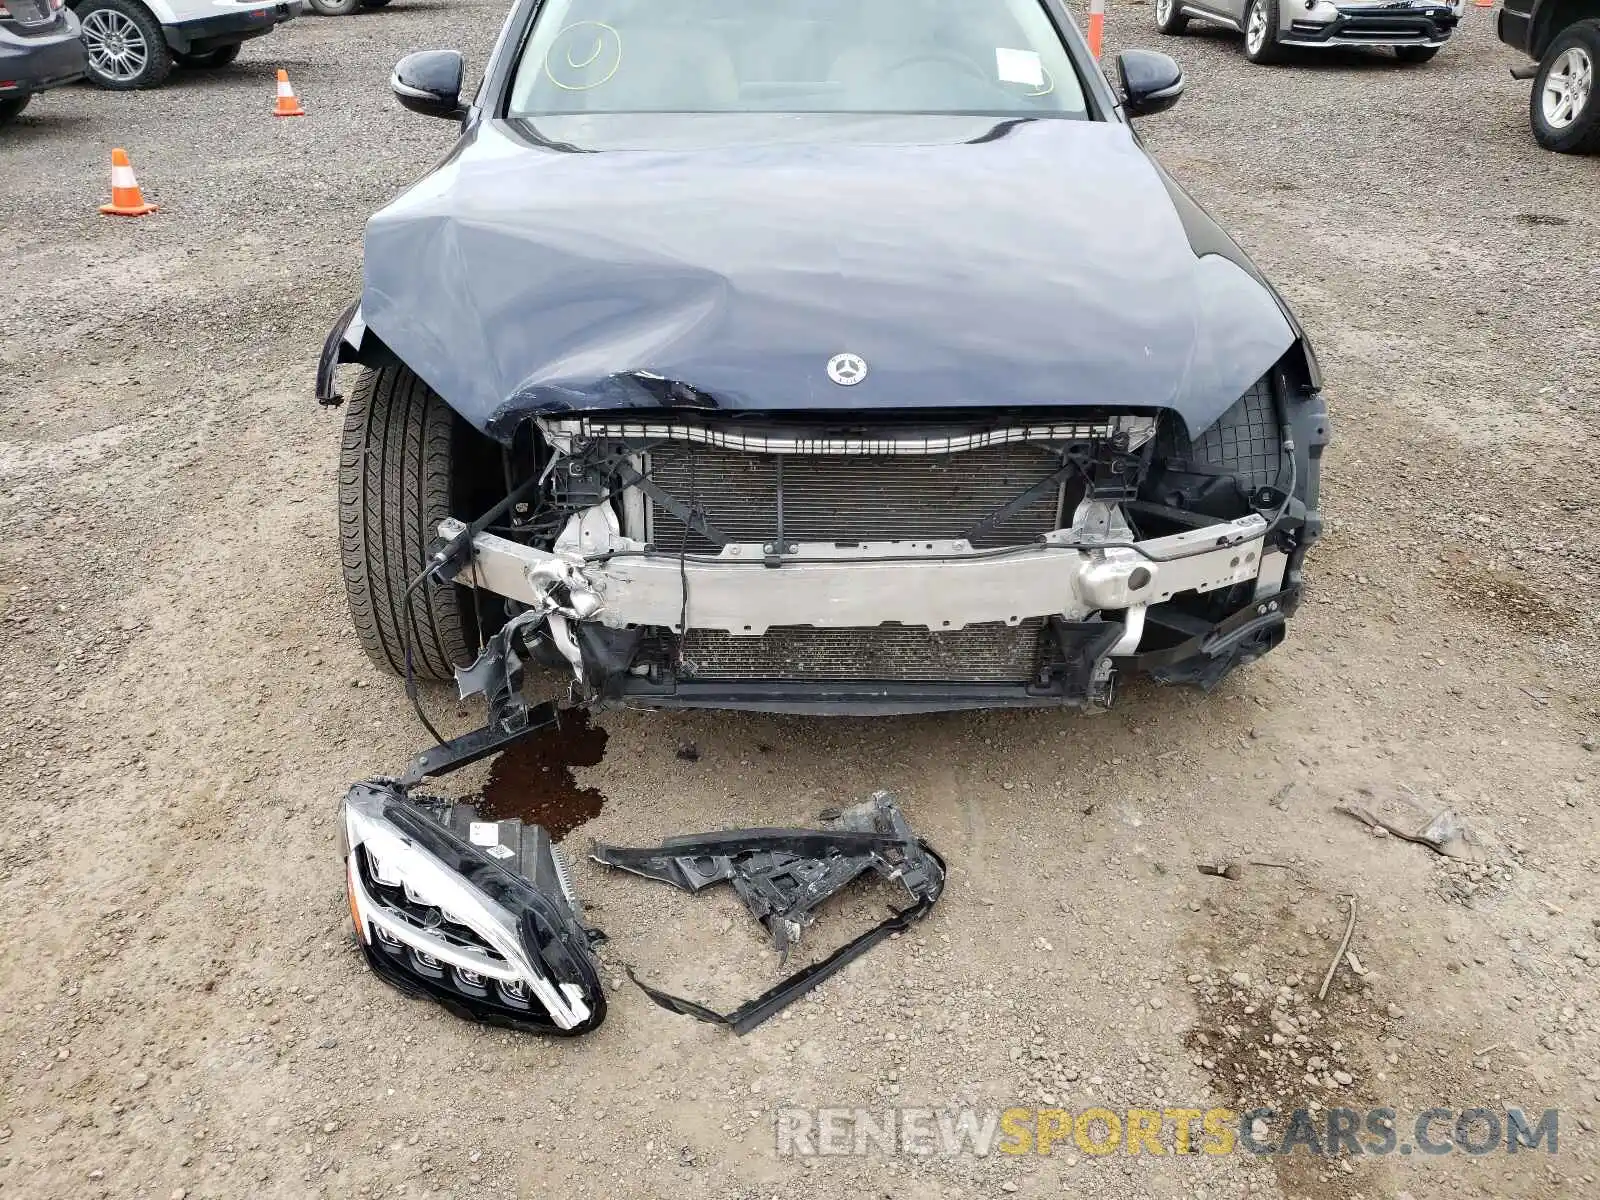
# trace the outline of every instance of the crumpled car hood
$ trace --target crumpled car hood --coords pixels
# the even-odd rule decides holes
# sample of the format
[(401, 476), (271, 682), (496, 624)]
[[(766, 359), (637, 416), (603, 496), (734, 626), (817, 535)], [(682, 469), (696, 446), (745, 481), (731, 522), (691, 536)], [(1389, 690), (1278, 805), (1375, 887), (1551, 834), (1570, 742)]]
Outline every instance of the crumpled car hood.
[[(368, 327), (472, 424), (503, 439), (532, 414), (669, 405), (766, 412), (1022, 407), (1173, 408), (1195, 432), (1211, 424), (1296, 341), (1297, 332), (1271, 290), (1225, 254), (1197, 255), (1159, 172), (1122, 125), (1068, 120), (981, 121), (937, 117), (898, 121), (897, 139), (771, 138), (600, 151), (542, 141), (526, 126), (497, 120), (477, 124), (445, 162), (367, 224), (362, 315)], [(847, 388), (829, 380), (828, 360), (843, 351), (867, 360), (867, 378)]]

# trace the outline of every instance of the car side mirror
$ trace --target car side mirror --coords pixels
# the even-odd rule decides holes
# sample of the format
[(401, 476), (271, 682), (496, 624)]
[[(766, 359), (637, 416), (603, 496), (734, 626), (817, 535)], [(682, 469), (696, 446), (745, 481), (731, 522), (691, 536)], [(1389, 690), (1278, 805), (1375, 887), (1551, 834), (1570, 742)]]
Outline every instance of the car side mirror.
[(393, 93), (405, 109), (425, 115), (458, 120), (466, 115), (467, 109), (459, 103), (464, 70), (463, 57), (454, 50), (433, 50), (413, 53), (401, 59), (394, 69), (390, 83)]
[(1182, 95), (1185, 84), (1183, 71), (1173, 58), (1163, 53), (1136, 49), (1122, 52), (1117, 56), (1124, 110), (1129, 117), (1143, 116), (1167, 110), (1174, 106)]

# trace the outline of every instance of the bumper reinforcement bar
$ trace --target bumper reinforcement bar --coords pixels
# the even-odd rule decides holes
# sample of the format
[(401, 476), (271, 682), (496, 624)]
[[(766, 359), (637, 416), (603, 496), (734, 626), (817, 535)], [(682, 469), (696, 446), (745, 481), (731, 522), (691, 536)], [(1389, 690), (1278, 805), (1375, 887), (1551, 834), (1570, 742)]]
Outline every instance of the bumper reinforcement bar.
[[(592, 551), (586, 530), (578, 546), (554, 554), (485, 532), (472, 537), (473, 559), (458, 578), (544, 612), (558, 605), (614, 629), (654, 625), (679, 631), (681, 626), (757, 637), (773, 626), (860, 627), (891, 623), (942, 630), (1049, 615), (1081, 620), (1096, 612), (1159, 604), (1184, 591), (1207, 592), (1258, 578), (1268, 522), (1258, 514), (1243, 518), (1134, 543), (1083, 544), (1074, 530), (1056, 530), (1037, 545), (1004, 550), (976, 550), (964, 541), (803, 543), (777, 567), (765, 564), (761, 545), (731, 544), (715, 555), (680, 555), (615, 537)], [(453, 540), (467, 527), (449, 519), (440, 525), (440, 536)]]

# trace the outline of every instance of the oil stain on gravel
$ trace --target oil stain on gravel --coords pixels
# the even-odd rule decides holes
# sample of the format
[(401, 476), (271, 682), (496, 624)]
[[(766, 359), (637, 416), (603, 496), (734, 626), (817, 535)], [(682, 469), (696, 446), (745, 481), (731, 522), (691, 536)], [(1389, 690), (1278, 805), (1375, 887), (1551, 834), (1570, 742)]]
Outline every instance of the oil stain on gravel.
[(606, 731), (593, 723), (586, 709), (574, 709), (562, 714), (560, 725), (535, 733), (506, 749), (492, 764), (488, 780), (481, 793), (466, 799), (491, 819), (519, 819), (544, 826), (556, 841), (601, 812), (605, 798), (599, 790), (577, 784), (572, 769), (597, 765), (602, 761), (608, 738)]
[(1572, 624), (1572, 613), (1559, 607), (1512, 571), (1495, 569), (1459, 561), (1448, 564), (1444, 572), (1445, 589), (1456, 604), (1477, 617), (1529, 634), (1547, 634), (1554, 630), (1562, 630)]

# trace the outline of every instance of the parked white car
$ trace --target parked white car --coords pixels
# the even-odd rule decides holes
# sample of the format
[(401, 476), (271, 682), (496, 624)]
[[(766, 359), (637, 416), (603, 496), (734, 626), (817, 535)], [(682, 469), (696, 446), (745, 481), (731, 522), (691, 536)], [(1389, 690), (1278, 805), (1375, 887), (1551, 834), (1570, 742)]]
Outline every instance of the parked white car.
[(243, 41), (268, 33), (303, 10), (304, 0), (68, 0), (81, 23), (88, 64), (86, 77), (102, 87), (117, 90), (157, 87), (167, 79), (175, 64), (198, 68), (224, 67), (236, 59)]
[(1364, 47), (1390, 48), (1401, 62), (1416, 64), (1428, 62), (1444, 47), (1464, 15), (1466, 0), (1155, 0), (1154, 13), (1157, 29), (1168, 35), (1181, 35), (1192, 18), (1243, 33), (1245, 54), (1251, 62), (1270, 65), (1285, 61), (1287, 48)]

